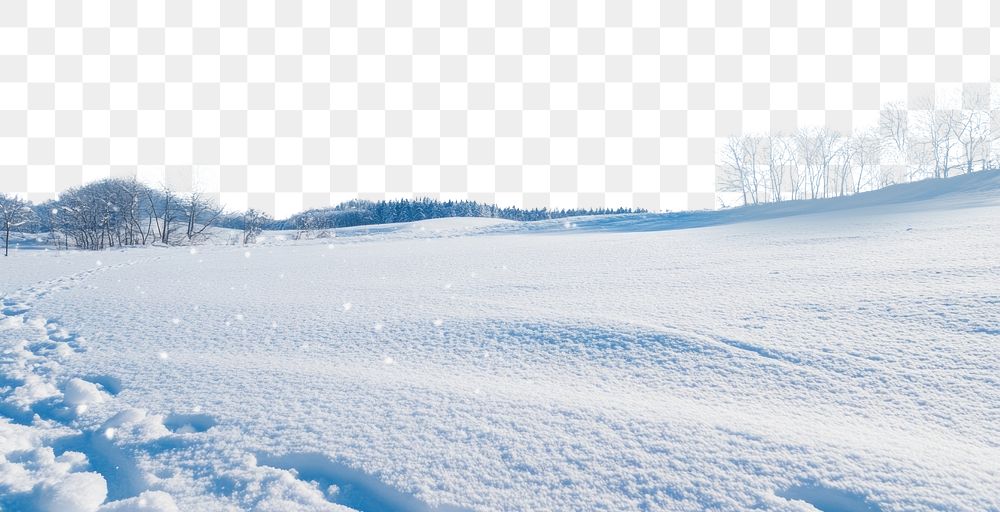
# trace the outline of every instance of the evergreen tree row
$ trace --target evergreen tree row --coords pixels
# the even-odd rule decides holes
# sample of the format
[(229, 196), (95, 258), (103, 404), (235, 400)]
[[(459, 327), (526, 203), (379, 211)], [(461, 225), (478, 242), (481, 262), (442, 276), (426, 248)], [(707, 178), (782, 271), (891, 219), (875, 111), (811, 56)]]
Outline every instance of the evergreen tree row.
[[(576, 216), (633, 213), (645, 213), (646, 210), (629, 208), (567, 209), (524, 209), (513, 207), (503, 207), (471, 201), (443, 201), (427, 198), (414, 199), (401, 199), (385, 201), (352, 200), (333, 207), (308, 210), (294, 215), (288, 219), (272, 221), (266, 229), (327, 229), (367, 225), (417, 221), (421, 220), (454, 217), (483, 217), (522, 221), (533, 221)], [(226, 221), (238, 223), (240, 219), (234, 218)]]

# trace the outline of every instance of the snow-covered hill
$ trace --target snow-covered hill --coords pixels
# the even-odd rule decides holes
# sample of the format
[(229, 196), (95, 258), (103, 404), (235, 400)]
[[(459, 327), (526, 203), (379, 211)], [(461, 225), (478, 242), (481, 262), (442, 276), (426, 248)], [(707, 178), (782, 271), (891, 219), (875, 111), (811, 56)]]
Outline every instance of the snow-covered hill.
[(961, 175), (947, 179), (932, 179), (896, 185), (882, 189), (849, 196), (811, 200), (786, 201), (728, 209), (678, 212), (595, 216), (511, 224), (491, 227), (493, 231), (563, 231), (568, 228), (577, 230), (635, 232), (685, 229), (834, 212), (860, 210), (867, 215), (876, 211), (895, 212), (918, 210), (963, 208), (995, 203), (1000, 193), (1000, 171), (988, 171)]
[(448, 220), (320, 240), (278, 240), (251, 247), (158, 248), (98, 253), (23, 251), (0, 262), (0, 397), (0, 507), (4, 510), (341, 510), (703, 510), (1000, 510), (1000, 352), (1000, 196), (995, 172), (847, 198), (722, 212), (619, 217), (494, 226)]

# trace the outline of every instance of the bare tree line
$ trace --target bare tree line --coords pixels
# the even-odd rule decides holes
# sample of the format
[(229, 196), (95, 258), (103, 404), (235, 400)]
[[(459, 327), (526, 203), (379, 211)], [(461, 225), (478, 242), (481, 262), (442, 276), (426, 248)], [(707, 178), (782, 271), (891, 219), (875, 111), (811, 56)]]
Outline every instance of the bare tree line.
[(946, 178), (954, 174), (996, 168), (1000, 157), (1000, 145), (994, 143), (1000, 134), (1000, 111), (990, 109), (987, 95), (967, 91), (962, 97), (963, 109), (941, 109), (931, 100), (920, 101), (913, 110), (899, 103), (887, 104), (880, 112), (879, 126), (846, 134), (827, 128), (806, 128), (787, 133), (737, 135), (729, 138), (722, 149), (720, 190), (738, 193), (744, 205), (788, 200), (827, 198), (883, 188), (896, 183), (931, 178)]
[[(170, 245), (198, 243), (206, 237), (207, 230), (217, 222), (223, 214), (223, 208), (206, 195), (196, 191), (182, 195), (167, 187), (153, 188), (133, 178), (109, 178), (65, 190), (57, 199), (34, 205), (14, 197), (0, 196), (0, 214), (8, 210), (20, 212), (18, 218), (3, 222), (6, 229), (17, 227), (21, 230), (47, 234), (54, 245), (67, 248), (72, 247), (90, 250), (158, 244)], [(10, 243), (8, 233), (4, 244)]]

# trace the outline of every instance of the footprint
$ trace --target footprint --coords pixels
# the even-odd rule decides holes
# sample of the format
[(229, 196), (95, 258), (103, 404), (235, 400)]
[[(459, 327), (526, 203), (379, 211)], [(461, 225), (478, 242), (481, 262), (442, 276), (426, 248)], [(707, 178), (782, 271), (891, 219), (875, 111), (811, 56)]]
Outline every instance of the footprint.
[(84, 338), (75, 332), (72, 332), (63, 327), (55, 320), (46, 320), (44, 327), (48, 340), (53, 343), (59, 345), (65, 345), (71, 348), (73, 351), (80, 352), (84, 351), (84, 345), (86, 342)]
[(211, 415), (205, 414), (179, 414), (175, 413), (167, 416), (163, 422), (164, 426), (173, 433), (181, 434), (198, 433), (206, 431), (216, 425), (217, 421)]
[(30, 309), (27, 305), (20, 303), (4, 301), (4, 307), (0, 312), (5, 316), (18, 316), (28, 312)]
[(258, 464), (291, 471), (295, 477), (306, 482), (314, 482), (320, 489), (325, 491), (328, 500), (363, 512), (369, 512), (383, 510), (430, 510), (440, 512), (469, 512), (465, 508), (444, 504), (433, 507), (414, 496), (384, 483), (376, 476), (335, 461), (323, 454), (317, 453), (291, 453), (275, 456), (259, 452), (256, 456)]
[(74, 352), (67, 343), (55, 341), (45, 340), (31, 343), (27, 346), (28, 350), (34, 355), (39, 358), (60, 357), (66, 357)]
[(881, 512), (881, 508), (875, 503), (869, 501), (867, 497), (856, 493), (828, 487), (818, 484), (811, 484), (807, 483), (793, 486), (776, 495), (787, 499), (806, 502), (822, 512)]
[(56, 321), (49, 321), (46, 325), (47, 334), (50, 339), (54, 341), (69, 341), (75, 337), (75, 335), (59, 325)]
[(119, 378), (108, 375), (87, 375), (80, 378), (83, 380), (96, 384), (105, 392), (106, 392), (112, 396), (118, 395), (122, 390), (122, 384)]

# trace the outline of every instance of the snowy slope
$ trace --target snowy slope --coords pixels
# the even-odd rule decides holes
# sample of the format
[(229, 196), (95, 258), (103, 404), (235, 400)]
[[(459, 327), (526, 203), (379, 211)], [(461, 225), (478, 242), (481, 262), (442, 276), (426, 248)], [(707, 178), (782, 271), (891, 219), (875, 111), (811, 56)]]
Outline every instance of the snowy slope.
[(850, 210), (872, 209), (890, 212), (936, 209), (956, 209), (992, 203), (1000, 193), (1000, 171), (989, 171), (961, 175), (947, 179), (932, 179), (892, 186), (882, 189), (849, 196), (824, 199), (788, 201), (728, 209), (678, 212), (595, 216), (511, 224), (490, 227), (489, 231), (562, 231), (568, 228), (576, 230), (633, 232), (671, 230), (713, 226)]
[(460, 236), (426, 237), (427, 227), (313, 242), (79, 253), (25, 251), (2, 262), (0, 340), (0, 509), (74, 510), (197, 510), (539, 510), (749, 510), (1000, 510), (1000, 354), (1000, 195), (986, 174), (984, 182), (883, 205), (861, 200), (855, 207), (809, 207), (809, 213), (685, 230), (624, 229), (564, 228), (558, 238), (522, 229), (504, 233), (481, 225)]

